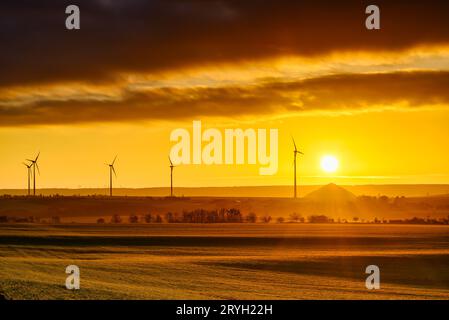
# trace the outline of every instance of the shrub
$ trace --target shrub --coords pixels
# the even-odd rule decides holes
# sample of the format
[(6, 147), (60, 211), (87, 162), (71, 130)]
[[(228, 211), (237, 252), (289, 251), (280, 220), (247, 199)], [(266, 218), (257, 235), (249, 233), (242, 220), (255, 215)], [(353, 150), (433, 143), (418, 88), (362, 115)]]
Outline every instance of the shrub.
[(334, 220), (324, 215), (313, 215), (309, 217), (309, 222), (312, 223), (330, 223)]
[(269, 223), (272, 219), (272, 217), (268, 215), (266, 215), (262, 217), (262, 221), (265, 223)]
[(300, 214), (299, 214), (295, 212), (291, 214), (290, 215), (290, 221), (295, 222), (299, 222), (302, 218), (302, 222), (304, 221)]
[(116, 214), (114, 214), (111, 219), (111, 223), (121, 223), (122, 221), (122, 219), (120, 215)]
[(148, 214), (145, 214), (144, 217), (144, 221), (147, 223), (151, 223), (152, 221), (152, 216), (149, 212)]
[(257, 220), (257, 216), (254, 212), (250, 212), (246, 217), (246, 221), (251, 223), (255, 223)]

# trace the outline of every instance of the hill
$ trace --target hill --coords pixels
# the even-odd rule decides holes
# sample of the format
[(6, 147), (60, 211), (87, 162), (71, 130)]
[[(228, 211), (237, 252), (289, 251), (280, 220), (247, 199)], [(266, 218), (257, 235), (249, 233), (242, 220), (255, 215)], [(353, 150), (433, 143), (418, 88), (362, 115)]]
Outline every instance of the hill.
[(359, 215), (360, 211), (356, 203), (357, 197), (352, 193), (342, 187), (338, 186), (334, 183), (330, 183), (306, 195), (305, 200), (312, 202), (311, 209), (315, 214), (322, 214), (334, 217), (345, 217)]
[(305, 199), (325, 203), (334, 203), (338, 204), (350, 202), (354, 202), (356, 200), (356, 196), (352, 193), (342, 187), (338, 186), (333, 183), (324, 186), (316, 190), (311, 192), (305, 196)]

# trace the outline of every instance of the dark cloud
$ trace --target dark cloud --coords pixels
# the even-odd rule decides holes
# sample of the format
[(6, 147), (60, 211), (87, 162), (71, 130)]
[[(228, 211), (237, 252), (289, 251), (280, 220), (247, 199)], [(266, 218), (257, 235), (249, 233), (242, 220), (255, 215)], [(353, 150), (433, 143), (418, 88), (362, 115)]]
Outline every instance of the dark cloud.
[(212, 88), (161, 88), (143, 91), (125, 91), (119, 100), (75, 99), (63, 101), (57, 100), (42, 100), (20, 106), (0, 105), (0, 126), (8, 126), (46, 124), (66, 124), (88, 122), (129, 121), (164, 119), (187, 119), (211, 116), (236, 117), (246, 115), (257, 115), (288, 114), (294, 112), (317, 111), (351, 111), (364, 110), (373, 106), (394, 107), (398, 104), (406, 108), (416, 108), (432, 106), (449, 106), (449, 72), (401, 72), (399, 73), (373, 74), (346, 74), (316, 78), (301, 81), (289, 82), (274, 79), (258, 85)]
[[(373, 1), (351, 0), (347, 1), (223, 0), (156, 0), (152, 1), (134, 0), (79, 0), (75, 1), (57, 0), (2, 0), (0, 6), (0, 86), (22, 85), (68, 81), (78, 81), (100, 83), (115, 81), (120, 73), (152, 73), (184, 67), (226, 62), (250, 61), (257, 59), (290, 54), (308, 56), (344, 50), (399, 50), (421, 44), (449, 44), (449, 1), (375, 0), (381, 9), (381, 31), (367, 31), (364, 26), (365, 15), (364, 8)], [(81, 31), (69, 31), (65, 29), (65, 6), (75, 3), (81, 7)]]

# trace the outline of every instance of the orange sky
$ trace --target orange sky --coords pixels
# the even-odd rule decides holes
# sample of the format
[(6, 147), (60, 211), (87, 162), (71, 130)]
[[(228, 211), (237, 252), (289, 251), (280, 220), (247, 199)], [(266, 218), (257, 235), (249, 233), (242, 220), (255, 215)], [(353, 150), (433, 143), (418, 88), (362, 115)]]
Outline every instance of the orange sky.
[[(342, 184), (449, 183), (449, 125), (449, 40), (442, 17), (437, 17), (426, 32), (417, 29), (414, 37), (408, 36), (407, 24), (400, 29), (391, 23), (398, 7), (388, 9), (381, 34), (366, 33), (361, 22), (359, 30), (351, 31), (360, 19), (359, 15), (334, 31), (339, 41), (328, 38), (319, 42), (304, 36), (302, 42), (293, 36), (293, 32), (302, 32), (287, 10), (275, 11), (271, 28), (245, 47), (238, 40), (251, 39), (252, 28), (243, 24), (240, 15), (249, 14), (244, 7), (230, 3), (228, 7), (212, 7), (228, 23), (235, 23), (229, 32), (237, 37), (234, 42), (215, 24), (209, 34), (224, 41), (216, 42), (195, 32), (199, 26), (190, 23), (184, 35), (212, 54), (198, 53), (184, 41), (176, 42), (176, 33), (167, 35), (173, 46), (157, 42), (152, 44), (161, 63), (154, 65), (145, 59), (157, 55), (139, 42), (141, 47), (127, 39), (121, 45), (102, 39), (96, 44), (87, 32), (84, 38), (69, 38), (92, 51), (105, 50), (105, 60), (79, 50), (79, 56), (72, 53), (70, 43), (62, 42), (60, 55), (74, 60), (63, 63), (57, 59), (58, 48), (53, 48), (55, 57), (37, 56), (29, 73), (23, 65), (9, 63), (0, 79), (0, 188), (26, 188), (26, 169), (21, 162), (41, 151), (38, 187), (106, 187), (108, 183), (108, 163), (118, 154), (116, 187), (169, 186), (168, 154), (173, 143), (169, 141), (170, 132), (177, 128), (191, 129), (192, 121), (201, 120), (205, 128), (275, 128), (279, 130), (279, 170), (274, 176), (259, 176), (259, 165), (181, 165), (175, 169), (175, 186), (290, 185), (293, 178), (291, 135), (305, 154), (297, 159), (300, 184), (338, 183)], [(0, 54), (5, 62), (14, 54), (26, 65), (31, 58), (19, 47), (28, 45), (33, 52), (36, 39), (25, 37), (20, 44), (8, 38), (10, 51)], [(341, 164), (335, 173), (325, 173), (320, 166), (320, 159), (326, 155), (334, 155)], [(314, 20), (307, 19), (317, 36), (331, 29), (326, 23), (317, 27)], [(190, 14), (201, 16), (207, 26), (209, 11), (192, 6)], [(44, 42), (51, 44), (61, 35), (50, 28)], [(137, 34), (135, 39), (151, 35), (150, 43), (158, 38), (150, 29), (147, 34)], [(20, 34), (25, 28), (19, 24), (11, 32)], [(256, 22), (265, 16), (262, 8), (260, 15), (250, 16)], [(96, 8), (106, 18), (110, 8)], [(269, 53), (270, 43), (275, 43), (279, 50)], [(126, 58), (121, 57), (122, 48), (126, 48)], [(106, 49), (113, 45), (114, 55)], [(342, 16), (356, 9), (350, 7)]]
[[(353, 114), (313, 114), (250, 122), (236, 122), (225, 119), (202, 118), (204, 127), (232, 127), (238, 123), (237, 127), (279, 128), (279, 172), (272, 176), (259, 176), (258, 165), (186, 165), (175, 168), (175, 183), (179, 186), (213, 186), (290, 184), (292, 179), (292, 149), (290, 134), (294, 135), (305, 155), (299, 158), (298, 168), (301, 184), (319, 184), (332, 181), (343, 184), (398, 183), (449, 183), (449, 151), (444, 146), (449, 135), (449, 110), (424, 110), (404, 111), (397, 110), (368, 112)], [(166, 186), (170, 183), (167, 156), (172, 145), (168, 140), (171, 129), (183, 127), (191, 130), (192, 122), (185, 121), (176, 122), (154, 121), (136, 124), (105, 124), (40, 126), (24, 128), (4, 128), (0, 130), (2, 141), (2, 164), (0, 173), (3, 178), (1, 188), (19, 188), (24, 186), (26, 170), (21, 164), (22, 158), (33, 156), (37, 151), (41, 150), (40, 167), (42, 175), (38, 177), (38, 185), (42, 187), (107, 187), (108, 168), (104, 165), (118, 153), (116, 186), (131, 187)], [(320, 168), (319, 161), (322, 156), (328, 154), (335, 155), (340, 161), (339, 170), (333, 174), (327, 174)]]

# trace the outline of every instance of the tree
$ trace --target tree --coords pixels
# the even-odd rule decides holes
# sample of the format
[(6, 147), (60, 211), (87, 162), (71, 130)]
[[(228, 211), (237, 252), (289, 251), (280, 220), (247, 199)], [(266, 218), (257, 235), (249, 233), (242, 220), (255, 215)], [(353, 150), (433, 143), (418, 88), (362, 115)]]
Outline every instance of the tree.
[(176, 222), (176, 218), (175, 214), (171, 212), (167, 212), (165, 215), (165, 220), (170, 223), (172, 223)]
[(246, 217), (246, 221), (251, 223), (255, 223), (257, 220), (257, 216), (254, 212), (250, 212)]
[(334, 220), (324, 215), (313, 215), (309, 217), (309, 222), (312, 223), (330, 223)]
[(111, 219), (111, 223), (121, 223), (122, 221), (122, 219), (120, 215), (116, 214), (114, 214)]
[(357, 217), (353, 217), (353, 221), (356, 222), (358, 222), (359, 218)]
[(97, 223), (100, 224), (104, 224), (105, 223), (105, 219), (101, 218), (99, 218), (98, 220), (97, 218)]
[(152, 221), (152, 216), (149, 212), (148, 214), (145, 214), (144, 217), (144, 221), (147, 223), (151, 223)]
[(138, 216), (136, 215), (130, 215), (129, 218), (129, 223), (138, 223)]
[(231, 208), (226, 211), (226, 222), (242, 222), (242, 217), (241, 213), (239, 209)]
[(262, 221), (265, 223), (269, 223), (271, 220), (272, 219), (270, 215), (265, 215), (264, 217), (263, 215)]
[(158, 214), (156, 217), (156, 221), (154, 222), (158, 223), (162, 223), (162, 217)]
[(218, 211), (218, 222), (226, 222), (226, 209), (222, 208)]
[(290, 221), (294, 222), (298, 222), (300, 220), (301, 216), (302, 215), (300, 215), (295, 212), (291, 214), (290, 215), (289, 217)]
[(278, 223), (283, 223), (284, 222), (284, 218), (282, 217), (278, 217), (277, 220)]

